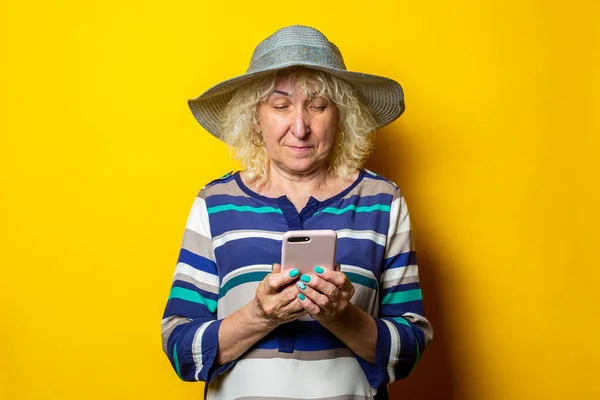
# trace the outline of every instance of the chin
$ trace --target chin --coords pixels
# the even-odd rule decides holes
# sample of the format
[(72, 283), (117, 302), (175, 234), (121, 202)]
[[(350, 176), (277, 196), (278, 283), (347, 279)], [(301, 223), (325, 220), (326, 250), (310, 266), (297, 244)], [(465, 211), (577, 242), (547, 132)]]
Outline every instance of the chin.
[(305, 174), (311, 172), (313, 172), (318, 169), (324, 167), (324, 164), (315, 163), (313, 162), (309, 163), (303, 162), (301, 163), (297, 162), (295, 163), (288, 163), (284, 164), (286, 169), (292, 173), (301, 174)]

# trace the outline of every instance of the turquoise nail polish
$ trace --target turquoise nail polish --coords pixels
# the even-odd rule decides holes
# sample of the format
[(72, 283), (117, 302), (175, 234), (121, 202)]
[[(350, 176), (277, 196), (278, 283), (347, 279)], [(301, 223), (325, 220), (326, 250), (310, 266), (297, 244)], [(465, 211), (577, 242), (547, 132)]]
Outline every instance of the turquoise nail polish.
[(305, 290), (307, 287), (304, 283), (300, 282), (298, 282), (297, 285), (301, 290)]
[(306, 299), (305, 295), (301, 293), (298, 295), (298, 298), (303, 301)]
[(271, 271), (273, 271), (275, 263), (274, 262), (271, 266)]
[(306, 282), (310, 282), (311, 278), (310, 276), (306, 275), (302, 275), (300, 279), (302, 280), (300, 281)]
[(319, 274), (321, 274), (325, 271), (324, 270), (322, 267), (318, 266), (317, 265), (314, 269), (315, 272)]
[(291, 277), (295, 277), (299, 275), (299, 270), (297, 269), (292, 269), (291, 271), (290, 269), (289, 276)]

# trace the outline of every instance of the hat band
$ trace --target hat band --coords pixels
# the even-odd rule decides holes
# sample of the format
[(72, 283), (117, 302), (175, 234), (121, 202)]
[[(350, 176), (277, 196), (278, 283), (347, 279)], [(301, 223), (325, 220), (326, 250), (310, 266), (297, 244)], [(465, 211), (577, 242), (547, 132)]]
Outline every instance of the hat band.
[(270, 51), (259, 57), (252, 59), (249, 67), (246, 73), (251, 73), (300, 64), (304, 64), (318, 66), (333, 69), (346, 70), (343, 59), (329, 48), (317, 47), (302, 45), (292, 45), (279, 47)]

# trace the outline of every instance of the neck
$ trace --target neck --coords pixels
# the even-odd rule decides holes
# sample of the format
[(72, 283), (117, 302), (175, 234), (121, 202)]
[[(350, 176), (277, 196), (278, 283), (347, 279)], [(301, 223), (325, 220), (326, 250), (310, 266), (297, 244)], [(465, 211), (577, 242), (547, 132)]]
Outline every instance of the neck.
[(294, 174), (279, 168), (271, 163), (268, 174), (268, 182), (265, 189), (271, 192), (276, 192), (280, 194), (295, 194), (300, 197), (304, 197), (308, 198), (312, 194), (316, 193), (322, 190), (327, 186), (329, 175), (328, 171), (324, 166), (304, 174)]

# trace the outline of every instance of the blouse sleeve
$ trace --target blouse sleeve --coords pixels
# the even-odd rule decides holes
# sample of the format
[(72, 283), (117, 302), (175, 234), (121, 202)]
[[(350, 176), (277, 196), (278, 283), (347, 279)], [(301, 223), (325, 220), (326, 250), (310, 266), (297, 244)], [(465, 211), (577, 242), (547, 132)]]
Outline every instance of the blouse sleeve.
[(218, 344), (218, 334), (221, 321), (217, 319), (217, 305), (219, 290), (219, 278), (215, 259), (207, 208), (202, 190), (194, 202), (188, 218), (171, 288), (162, 321), (162, 338), (163, 348), (177, 374), (182, 380), (210, 382), (215, 376), (224, 372), (233, 366), (235, 361), (216, 367)]
[(384, 262), (379, 289), (379, 299), (380, 303), (379, 314), (375, 319), (378, 333), (375, 360), (374, 364), (358, 359), (371, 385), (375, 388), (407, 377), (416, 366), (425, 348), (432, 338), (433, 332), (431, 324), (425, 317), (421, 287), (419, 283), (418, 270), (409, 216), (404, 198), (397, 188), (390, 209), (390, 220), (385, 250)]

